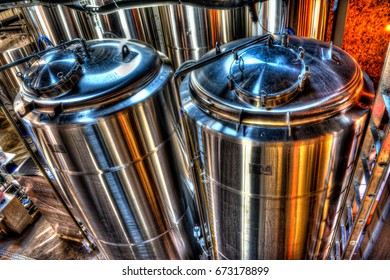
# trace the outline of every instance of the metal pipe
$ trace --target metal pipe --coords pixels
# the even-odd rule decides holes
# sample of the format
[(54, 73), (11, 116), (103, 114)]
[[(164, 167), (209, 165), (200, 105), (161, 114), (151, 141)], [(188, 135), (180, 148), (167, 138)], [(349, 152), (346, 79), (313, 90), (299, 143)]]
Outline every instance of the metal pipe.
[[(254, 44), (262, 42), (266, 40), (273, 40), (273, 35), (267, 34), (238, 46), (232, 50), (225, 51), (209, 58), (198, 61), (187, 61), (177, 70), (172, 78), (173, 83), (175, 86), (178, 93), (179, 91), (180, 85), (178, 78), (191, 72), (214, 62), (228, 55), (234, 54), (240, 50), (250, 46)], [(197, 207), (199, 212), (199, 218), (201, 222), (201, 230), (204, 238), (206, 249), (211, 259), (216, 259), (218, 255), (216, 249), (212, 244), (212, 238), (206, 213), (208, 212), (206, 202), (206, 193), (202, 191), (204, 188), (199, 188), (201, 192), (195, 191)], [(191, 131), (184, 120), (181, 124), (185, 132), (184, 136), (188, 153), (190, 158), (190, 164), (192, 171), (192, 177), (194, 184), (199, 186), (203, 184), (202, 171), (199, 160), (200, 155), (197, 152), (191, 136)], [(181, 107), (180, 97), (178, 97), (180, 106)], [(207, 227), (207, 230), (204, 228)]]
[[(204, 240), (204, 244), (205, 248), (202, 248), (207, 258), (214, 259), (216, 258), (217, 254), (212, 244), (209, 222), (207, 218), (207, 206), (205, 202), (206, 200), (206, 194), (202, 192), (203, 188), (200, 188), (200, 192), (195, 191), (195, 201), (198, 213), (200, 224), (200, 229)], [(188, 155), (189, 165), (191, 169), (191, 177), (195, 186), (199, 186), (203, 184), (202, 169), (200, 165), (199, 156), (196, 152), (195, 147), (196, 146), (193, 142), (193, 137), (191, 137), (191, 131), (188, 126), (186, 121), (183, 121), (183, 118), (180, 118), (180, 125), (185, 133), (183, 133), (183, 137)], [(180, 84), (177, 79), (179, 76), (174, 76), (172, 80), (175, 87), (176, 95), (181, 109), (182, 106), (179, 92)], [(179, 71), (184, 68), (191, 67), (190, 65), (196, 64), (196, 60), (188, 60), (179, 67), (177, 71)], [(184, 113), (181, 117), (185, 117)]]
[(238, 51), (248, 47), (255, 44), (260, 43), (267, 40), (273, 40), (273, 36), (270, 34), (266, 34), (264, 35), (259, 37), (255, 39), (240, 45), (233, 49), (217, 54), (214, 56), (204, 59), (203, 59), (192, 65), (188, 67), (179, 70), (174, 74), (173, 79), (176, 79), (189, 73), (197, 69), (201, 68), (214, 62), (226, 56), (237, 53)]
[(108, 4), (99, 6), (85, 5), (81, 4), (79, 0), (67, 1), (53, 0), (55, 1), (23, 1), (22, 4), (20, 0), (15, 3), (15, 1), (6, 0), (0, 5), (10, 7), (21, 6), (44, 5), (48, 5), (59, 4), (68, 6), (70, 8), (82, 11), (103, 14), (111, 13), (121, 9), (126, 9), (141, 8), (166, 5), (182, 4), (203, 7), (217, 9), (229, 9), (242, 7), (247, 5), (251, 5), (258, 2), (263, 2), (268, 0), (223, 0), (217, 1), (195, 0), (141, 0), (129, 1), (131, 0), (118, 1), (114, 0)]
[(84, 39), (77, 38), (75, 39), (70, 41), (48, 49), (44, 50), (41, 51), (37, 53), (23, 58), (15, 61), (4, 66), (0, 67), (0, 72), (16, 66), (29, 61), (32, 59), (36, 58), (44, 54), (52, 51), (57, 49), (61, 49), (68, 46), (72, 45), (76, 43), (81, 43), (82, 47), (83, 46), (86, 53), (88, 56), (88, 50), (87, 52), (85, 41)]

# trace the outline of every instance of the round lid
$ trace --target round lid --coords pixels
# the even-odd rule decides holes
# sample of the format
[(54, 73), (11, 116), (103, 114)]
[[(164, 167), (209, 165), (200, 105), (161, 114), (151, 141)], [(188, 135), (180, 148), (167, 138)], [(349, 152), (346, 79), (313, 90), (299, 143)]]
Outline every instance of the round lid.
[(98, 106), (107, 101), (117, 100), (134, 95), (144, 86), (157, 76), (162, 64), (161, 58), (157, 52), (143, 42), (107, 39), (103, 40), (88, 41), (85, 49), (80, 45), (74, 45), (68, 48), (54, 48), (33, 61), (24, 75), (24, 84), (20, 94), (24, 102), (30, 103), (34, 101), (35, 107), (56, 106), (60, 104), (64, 111), (86, 106)]
[(297, 92), (303, 88), (303, 82), (309, 75), (303, 59), (304, 50), (301, 47), (298, 53), (292, 49), (281, 46), (270, 47), (267, 45), (256, 45), (247, 49), (234, 59), (230, 68), (229, 78), (237, 96), (242, 102), (258, 107), (272, 108), (284, 104), (294, 97)]
[[(231, 54), (192, 72), (189, 78), (190, 93), (196, 105), (206, 113), (219, 118), (247, 125), (268, 125), (275, 126), (296, 125), (315, 122), (325, 117), (339, 113), (356, 103), (363, 86), (362, 72), (354, 59), (342, 50), (327, 43), (312, 39), (296, 37), (290, 37), (289, 46), (285, 47), (274, 43), (260, 44), (253, 45), (236, 52), (239, 46), (254, 39), (248, 38), (229, 43), (220, 48), (222, 52), (231, 52)], [(206, 54), (202, 59), (206, 59), (216, 55), (214, 50)]]
[(81, 58), (76, 55), (72, 50), (58, 50), (49, 53), (43, 57), (36, 60), (26, 72), (24, 76), (24, 82), (28, 89), (35, 94), (44, 98), (58, 97), (72, 89), (77, 83), (82, 75)]

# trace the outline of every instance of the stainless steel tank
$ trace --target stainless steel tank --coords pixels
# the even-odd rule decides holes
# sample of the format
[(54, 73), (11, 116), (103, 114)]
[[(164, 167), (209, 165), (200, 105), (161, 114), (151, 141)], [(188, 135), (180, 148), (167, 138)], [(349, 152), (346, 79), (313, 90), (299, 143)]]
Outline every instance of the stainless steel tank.
[(39, 6), (22, 7), (21, 9), (28, 26), (30, 34), (37, 40), (42, 36), (44, 36), (50, 40), (54, 45), (77, 38), (83, 38), (87, 40), (102, 38), (101, 31), (94, 16), (83, 12), (67, 8), (68, 7), (61, 5), (43, 6)]
[(300, 0), (298, 1), (290, 1), (289, 10), (288, 26), (294, 29), (296, 35), (306, 37), (312, 38), (320, 40), (325, 40), (330, 6), (331, 5), (330, 1), (324, 0), (318, 0), (314, 1), (310, 0)]
[[(148, 8), (124, 9), (108, 14), (98, 14), (94, 15), (100, 30), (101, 38), (106, 37), (115, 37), (120, 38), (135, 39), (143, 41), (151, 45), (156, 49), (166, 54), (166, 48), (159, 11), (157, 7), (152, 7)], [(93, 1), (97, 3), (102, 1)]]
[[(31, 55), (36, 49), (36, 45), (32, 38), (27, 34), (3, 34), (0, 38), (0, 66), (5, 65), (13, 62), (24, 57)], [(23, 81), (18, 77), (19, 73), (24, 73), (26, 69), (26, 64), (21, 64), (16, 67), (7, 70), (0, 73), (0, 79), (4, 86), (8, 94), (8, 99), (12, 102), (18, 93), (20, 84)]]
[(245, 31), (246, 37), (261, 35), (269, 33), (274, 34), (280, 34), (284, 32), (286, 28), (295, 35), (312, 38), (320, 40), (325, 40), (330, 2), (326, 0), (315, 0), (317, 1), (307, 0), (292, 1), (284, 0), (270, 0), (259, 2), (253, 5), (254, 9), (258, 16), (258, 22), (253, 22), (249, 8), (245, 6)]
[(53, 49), (34, 62), (24, 75), (24, 84), (14, 104), (15, 109), (31, 132), (35, 141), (84, 225), (88, 228), (102, 253), (109, 259), (188, 259), (197, 258), (193, 229), (195, 220), (193, 208), (193, 192), (188, 172), (179, 124), (179, 113), (177, 101), (169, 82), (172, 72), (171, 64), (167, 58), (140, 41), (106, 39), (88, 41), (86, 47), (77, 44), (65, 49), (61, 47)]
[(184, 61), (198, 59), (203, 56), (206, 52), (215, 47), (217, 42), (222, 45), (233, 40), (242, 38), (246, 36), (245, 29), (245, 8), (229, 10), (216, 10), (184, 5), (170, 5), (160, 8), (161, 19), (168, 53), (175, 67), (178, 68)]
[[(210, 50), (201, 60), (211, 59), (215, 61), (194, 71), (183, 80), (180, 89), (189, 154), (192, 159), (197, 192), (209, 223), (214, 255), (219, 259), (312, 259), (321, 258), (326, 254), (335, 223), (357, 155), (372, 101), (372, 94), (363, 91), (363, 77), (361, 69), (349, 55), (338, 48), (317, 40), (292, 37), (286, 47), (269, 40), (265, 43), (251, 45), (253, 38), (244, 39), (226, 44), (219, 55)], [(244, 43), (248, 44), (241, 50), (237, 47)]]
[[(22, 8), (23, 13), (29, 25), (31, 33), (37, 41), (40, 36), (44, 36), (50, 39), (56, 45), (63, 41), (68, 41), (77, 38), (83, 38), (87, 40), (100, 39), (107, 37), (133, 39), (137, 39), (149, 43), (155, 48), (160, 51), (165, 52), (165, 44), (158, 13), (155, 12), (156, 8), (122, 9), (107, 14), (89, 13), (86, 11), (75, 10), (62, 5), (55, 5), (51, 6), (35, 6)], [(105, 0), (91, 0), (89, 1), (84, 1), (84, 5), (96, 6), (107, 5), (114, 2)]]
[(241, 38), (254, 36), (261, 35), (269, 33), (274, 34), (279, 34), (288, 26), (289, 10), (289, 1), (283, 0), (268, 0), (270, 1), (261, 2), (257, 3), (252, 6), (255, 14), (257, 15), (258, 21), (254, 22), (249, 7), (245, 7), (244, 17), (245, 23), (245, 36), (241, 36)]

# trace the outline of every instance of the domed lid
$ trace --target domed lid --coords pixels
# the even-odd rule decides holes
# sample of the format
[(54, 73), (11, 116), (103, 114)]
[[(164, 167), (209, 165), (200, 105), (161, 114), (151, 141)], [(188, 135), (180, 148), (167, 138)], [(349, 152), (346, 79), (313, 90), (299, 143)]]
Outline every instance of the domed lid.
[(299, 53), (291, 49), (280, 46), (256, 45), (247, 49), (235, 58), (230, 67), (230, 72), (228, 78), (231, 82), (231, 86), (234, 87), (237, 97), (242, 101), (256, 107), (261, 107), (272, 108), (284, 104), (294, 97), (297, 92), (303, 88), (303, 82), (309, 75), (309, 69), (306, 68), (303, 58), (304, 49), (300, 48)]
[(24, 82), (26, 87), (34, 94), (43, 98), (58, 97), (72, 89), (77, 83), (82, 75), (81, 59), (72, 51), (68, 49), (64, 50), (54, 51), (49, 53), (43, 57), (36, 60), (26, 72), (24, 76)]
[(74, 110), (81, 107), (90, 106), (98, 106), (107, 101), (117, 100), (135, 95), (147, 84), (157, 77), (162, 64), (161, 58), (157, 52), (144, 43), (137, 41), (107, 39), (87, 42), (87, 51), (77, 45), (70, 48), (56, 48), (33, 61), (24, 75), (24, 84), (20, 94), (24, 102), (30, 103), (34, 101), (35, 107), (56, 106), (61, 104), (63, 110)]
[[(288, 47), (272, 43), (252, 45), (239, 51), (234, 51), (242, 44), (249, 42), (254, 39), (244, 39), (229, 43), (220, 48), (222, 52), (231, 52), (231, 54), (192, 72), (189, 81), (192, 97), (199, 108), (211, 115), (242, 124), (253, 125), (269, 125), (273, 126), (296, 125), (318, 121), (328, 116), (339, 113), (355, 104), (363, 85), (362, 72), (356, 62), (346, 53), (340, 49), (324, 42), (305, 38), (291, 37)], [(215, 51), (210, 51), (202, 59), (208, 59), (215, 55)]]

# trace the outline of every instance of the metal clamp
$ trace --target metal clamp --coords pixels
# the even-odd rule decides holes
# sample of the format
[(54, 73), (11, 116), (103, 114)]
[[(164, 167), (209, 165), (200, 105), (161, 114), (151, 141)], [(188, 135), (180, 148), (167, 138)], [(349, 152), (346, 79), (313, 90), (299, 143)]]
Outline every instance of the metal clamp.
[(203, 157), (204, 153), (201, 151), (199, 150), (195, 152), (194, 156), (191, 160), (190, 162), (190, 166), (193, 167), (196, 160), (197, 162), (198, 160), (198, 159)]
[(202, 233), (201, 228), (198, 224), (195, 224), (193, 231), (194, 236), (196, 239), (198, 244), (202, 251), (202, 254), (200, 259), (208, 259), (211, 255), (210, 250), (207, 249), (206, 242), (204, 237), (202, 237)]
[(262, 107), (266, 107), (266, 98), (268, 94), (266, 91), (262, 90), (260, 92), (260, 99), (261, 105)]
[(312, 74), (311, 67), (312, 66), (306, 66), (305, 64), (304, 71), (301, 75), (299, 75), (298, 79), (299, 83), (298, 87), (299, 91), (302, 91), (304, 89), (304, 85), (306, 80), (311, 77), (311, 72)]

